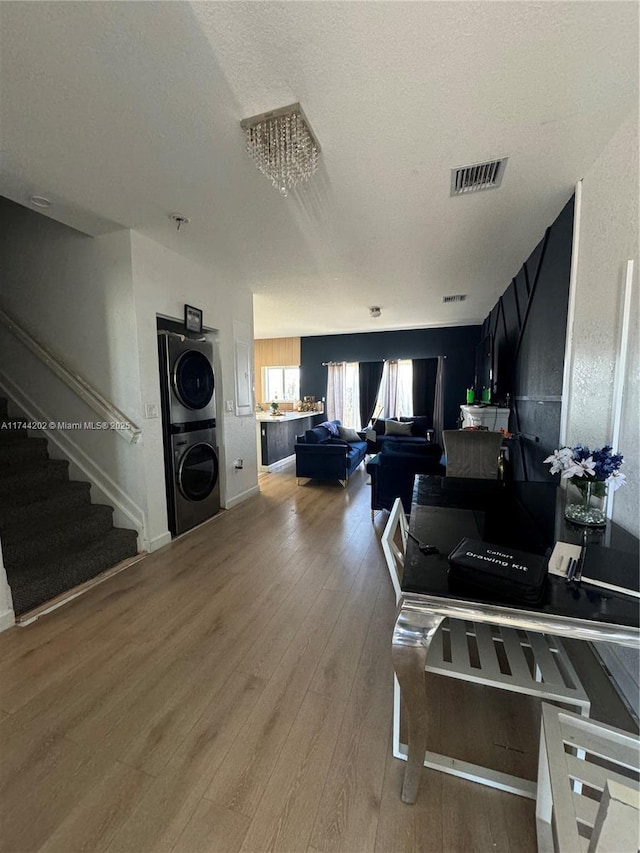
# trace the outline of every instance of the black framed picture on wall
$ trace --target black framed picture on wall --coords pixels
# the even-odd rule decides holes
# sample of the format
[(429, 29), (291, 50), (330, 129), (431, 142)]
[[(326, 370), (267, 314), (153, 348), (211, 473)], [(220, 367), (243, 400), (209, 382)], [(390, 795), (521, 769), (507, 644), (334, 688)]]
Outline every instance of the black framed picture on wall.
[(184, 318), (185, 330), (197, 333), (202, 333), (203, 319), (203, 312), (202, 310), (189, 305), (185, 304), (184, 309), (185, 314)]

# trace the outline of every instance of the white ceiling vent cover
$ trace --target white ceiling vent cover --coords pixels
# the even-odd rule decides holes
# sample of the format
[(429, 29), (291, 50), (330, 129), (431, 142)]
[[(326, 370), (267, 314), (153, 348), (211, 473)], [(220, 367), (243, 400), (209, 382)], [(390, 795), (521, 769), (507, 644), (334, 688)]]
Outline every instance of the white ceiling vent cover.
[(442, 303), (449, 303), (462, 302), (466, 300), (467, 296), (466, 294), (457, 294), (453, 295), (446, 295), (442, 297)]
[(457, 196), (490, 189), (498, 188), (502, 181), (508, 158), (505, 157), (491, 161), (453, 168), (451, 172), (451, 196)]

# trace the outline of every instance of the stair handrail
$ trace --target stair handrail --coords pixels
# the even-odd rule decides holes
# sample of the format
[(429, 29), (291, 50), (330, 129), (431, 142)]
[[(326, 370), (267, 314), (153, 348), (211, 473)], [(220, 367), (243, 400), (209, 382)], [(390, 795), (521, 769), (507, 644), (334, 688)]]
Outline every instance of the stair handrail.
[(130, 443), (136, 443), (142, 433), (142, 429), (138, 426), (112, 402), (107, 399), (85, 379), (73, 370), (23, 327), (9, 314), (0, 307), (0, 320), (13, 334), (22, 343), (34, 354), (95, 412), (103, 418), (103, 423), (110, 423), (114, 432)]

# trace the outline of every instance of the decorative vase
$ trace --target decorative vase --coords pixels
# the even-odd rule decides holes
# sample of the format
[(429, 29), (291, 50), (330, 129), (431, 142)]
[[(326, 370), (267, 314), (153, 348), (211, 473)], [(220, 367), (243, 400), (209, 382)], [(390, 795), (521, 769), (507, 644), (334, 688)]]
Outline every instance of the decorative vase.
[(596, 527), (606, 525), (606, 519), (602, 508), (593, 502), (598, 499), (606, 497), (606, 485), (602, 482), (591, 480), (583, 481), (575, 483), (583, 496), (583, 502), (568, 504), (565, 508), (565, 518), (575, 524)]

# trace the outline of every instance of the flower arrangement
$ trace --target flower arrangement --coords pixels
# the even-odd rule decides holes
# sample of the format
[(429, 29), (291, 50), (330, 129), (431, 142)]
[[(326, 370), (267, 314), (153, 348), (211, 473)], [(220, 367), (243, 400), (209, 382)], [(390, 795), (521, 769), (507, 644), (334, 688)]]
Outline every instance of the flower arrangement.
[(583, 504), (568, 504), (565, 508), (565, 517), (574, 523), (593, 526), (603, 526), (606, 522), (602, 509), (591, 505), (592, 497), (605, 498), (608, 486), (614, 492), (625, 483), (625, 475), (619, 471), (623, 461), (623, 456), (614, 452), (609, 444), (591, 451), (587, 446), (577, 445), (573, 448), (561, 447), (543, 461), (551, 464), (551, 474), (560, 473), (562, 478), (577, 486), (583, 497)]
[(608, 486), (613, 493), (621, 486), (625, 484), (625, 475), (619, 471), (623, 463), (623, 454), (614, 454), (610, 445), (591, 451), (587, 446), (577, 445), (573, 448), (563, 447), (555, 450), (553, 454), (545, 459), (543, 463), (551, 463), (550, 473), (561, 473), (561, 477), (568, 480), (584, 492), (589, 484), (592, 494), (599, 497), (605, 497)]

